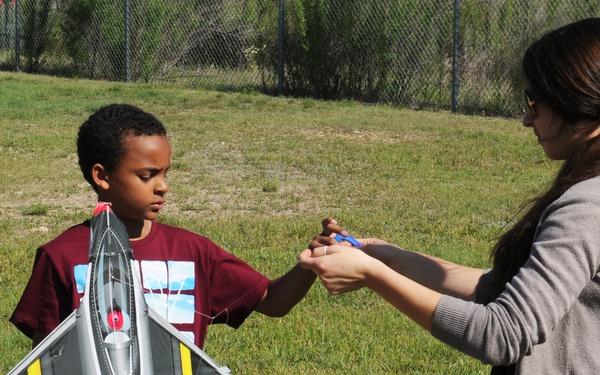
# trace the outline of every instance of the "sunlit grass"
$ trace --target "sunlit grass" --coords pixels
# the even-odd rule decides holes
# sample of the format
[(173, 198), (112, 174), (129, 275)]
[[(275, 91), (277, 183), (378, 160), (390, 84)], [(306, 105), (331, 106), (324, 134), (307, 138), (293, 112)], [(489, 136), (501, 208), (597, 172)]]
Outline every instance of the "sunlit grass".
[[(334, 216), (357, 237), (375, 236), (406, 247), (477, 267), (488, 267), (489, 247), (525, 201), (545, 188), (558, 165), (547, 161), (528, 130), (519, 125), (519, 120), (460, 116), (442, 112), (418, 112), (383, 106), (366, 106), (349, 101), (339, 103), (166, 87), (51, 78), (21, 74), (0, 73), (0, 208), (0, 373), (4, 373), (29, 351), (30, 342), (7, 322), (29, 277), (36, 247), (91, 215), (95, 198), (78, 169), (74, 142), (79, 125), (99, 106), (115, 102), (128, 102), (156, 114), (167, 127), (173, 150), (168, 201), (160, 220), (206, 235), (268, 276), (277, 277), (296, 263), (298, 254), (319, 230), (324, 216)], [(270, 319), (254, 313), (238, 331), (221, 325), (210, 328), (205, 350), (237, 374), (409, 374), (480, 374), (490, 369), (438, 342), (368, 290), (332, 298), (321, 285), (316, 284), (305, 299), (284, 319)]]

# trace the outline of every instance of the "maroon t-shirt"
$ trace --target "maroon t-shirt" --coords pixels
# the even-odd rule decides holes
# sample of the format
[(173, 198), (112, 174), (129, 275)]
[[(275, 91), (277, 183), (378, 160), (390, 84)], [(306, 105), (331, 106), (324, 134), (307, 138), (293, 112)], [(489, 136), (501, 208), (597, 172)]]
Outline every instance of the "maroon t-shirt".
[[(234, 328), (239, 327), (262, 299), (270, 280), (239, 259), (222, 249), (207, 238), (183, 229), (154, 222), (150, 232), (144, 239), (131, 242), (137, 269), (148, 305), (195, 342), (198, 347), (203, 347), (208, 323), (225, 323)], [(78, 307), (84, 291), (89, 253), (90, 228), (88, 221), (71, 228), (38, 249), (31, 277), (10, 321), (30, 338), (35, 330), (48, 335), (63, 320)]]

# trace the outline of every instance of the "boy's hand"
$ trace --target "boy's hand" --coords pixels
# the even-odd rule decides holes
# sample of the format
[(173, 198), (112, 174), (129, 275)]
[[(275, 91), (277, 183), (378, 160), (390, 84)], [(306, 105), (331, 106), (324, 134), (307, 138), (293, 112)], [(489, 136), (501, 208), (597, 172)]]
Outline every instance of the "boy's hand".
[[(328, 217), (322, 221), (322, 225), (323, 231), (318, 235), (314, 237), (312, 241), (309, 245), (309, 249), (313, 250), (314, 248), (318, 247), (329, 246), (339, 244), (334, 238), (336, 234), (340, 234), (343, 236), (347, 236), (349, 235), (348, 231), (339, 226), (336, 220), (330, 217)], [(346, 246), (352, 246), (348, 242), (344, 241), (341, 243)]]

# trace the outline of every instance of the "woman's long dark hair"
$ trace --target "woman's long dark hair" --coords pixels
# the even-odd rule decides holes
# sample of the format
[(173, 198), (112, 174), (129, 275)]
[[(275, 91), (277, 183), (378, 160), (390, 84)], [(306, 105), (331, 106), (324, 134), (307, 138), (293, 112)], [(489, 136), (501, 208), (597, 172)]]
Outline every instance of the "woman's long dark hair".
[[(583, 133), (595, 130), (600, 125), (600, 18), (590, 18), (573, 23), (553, 31), (545, 35), (529, 47), (523, 59), (523, 72), (536, 98), (543, 98), (544, 105), (548, 106), (564, 120), (561, 132)], [(531, 202), (528, 210), (514, 226), (501, 236), (492, 251), (493, 266), (489, 282), (483, 286), (489, 295), (488, 302), (494, 300), (504, 290), (506, 285), (524, 264), (529, 257), (537, 224), (544, 210), (574, 184), (600, 175), (600, 136), (588, 141), (568, 159), (564, 163), (550, 188), (543, 194)]]

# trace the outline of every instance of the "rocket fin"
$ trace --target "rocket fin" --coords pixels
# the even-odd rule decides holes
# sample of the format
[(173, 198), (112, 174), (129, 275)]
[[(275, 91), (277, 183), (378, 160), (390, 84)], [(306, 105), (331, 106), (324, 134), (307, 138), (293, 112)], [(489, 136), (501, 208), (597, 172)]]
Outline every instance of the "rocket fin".
[(80, 346), (78, 342), (78, 337), (75, 311), (69, 317), (62, 322), (59, 326), (38, 345), (16, 366), (7, 374), (12, 375), (30, 375), (34, 374), (43, 375), (56, 375), (61, 374), (78, 375), (83, 374), (80, 363)]
[(218, 365), (215, 361), (204, 352), (196, 346), (184, 335), (152, 309), (148, 309), (149, 327), (150, 340), (152, 348), (152, 357), (159, 360), (154, 361), (154, 370), (156, 374), (179, 374), (183, 375), (194, 374), (204, 375), (221, 374), (231, 374), (230, 370), (226, 367)]

